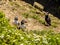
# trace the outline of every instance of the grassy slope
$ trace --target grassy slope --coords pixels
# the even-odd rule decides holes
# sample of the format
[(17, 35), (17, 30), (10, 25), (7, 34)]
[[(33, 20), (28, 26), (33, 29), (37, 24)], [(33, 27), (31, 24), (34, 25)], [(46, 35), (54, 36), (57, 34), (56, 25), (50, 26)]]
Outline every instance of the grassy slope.
[(26, 31), (18, 30), (14, 27), (11, 27), (11, 25), (9, 25), (9, 23), (7, 19), (5, 17), (3, 13), (4, 12), (0, 12), (0, 23), (1, 21), (0, 26), (0, 45), (60, 45), (60, 33), (55, 33), (54, 31), (50, 30), (44, 31), (46, 30), (40, 31), (35, 30), (37, 31), (33, 31), (33, 30), (28, 32)]
[[(51, 28), (55, 28), (55, 27), (58, 28), (58, 27), (56, 27), (56, 26), (60, 25), (59, 23), (59, 19), (56, 18), (53, 16), (50, 15), (51, 19), (54, 19), (52, 21), (54, 23), (54, 25), (52, 24), (54, 26), (48, 27), (48, 30), (47, 27), (44, 26), (45, 27), (43, 31), (38, 31), (36, 30), (36, 31), (34, 31), (33, 30), (29, 32), (26, 31), (18, 30), (15, 27), (12, 27), (9, 25), (9, 23), (2, 12), (0, 12), (0, 21), (1, 23), (0, 23), (0, 45), (60, 45), (60, 33), (56, 33), (53, 30), (50, 30)], [(20, 13), (23, 14), (24, 17), (27, 18), (27, 19), (30, 18), (30, 19), (32, 18), (38, 21), (37, 22), (40, 22), (38, 24), (42, 25), (41, 24), (44, 25), (44, 21), (43, 21), (44, 20), (44, 15), (43, 12), (40, 12), (40, 14), (36, 14), (36, 11), (37, 9), (34, 8), (34, 7), (31, 7), (31, 5), (29, 4), (26, 5), (26, 7), (30, 7), (30, 9), (26, 10), (27, 8), (26, 9), (24, 8), (25, 6), (22, 6), (18, 8), (18, 7), (17, 8), (15, 7), (13, 9), (14, 9)], [(20, 12), (18, 9), (20, 9), (21, 11), (24, 11), (25, 10), (26, 12)], [(25, 15), (27, 15), (27, 11), (29, 15), (27, 17)], [(10, 10), (10, 8), (7, 8), (8, 10)], [(14, 11), (11, 10), (12, 12)], [(35, 17), (35, 15), (37, 16)], [(19, 15), (22, 16), (22, 15)], [(32, 14), (34, 14), (32, 15)], [(40, 15), (38, 16), (38, 15)], [(39, 19), (41, 19), (39, 20)], [(14, 3), (13, 3), (14, 4)], [(22, 3), (21, 4), (22, 4)], [(24, 4), (25, 5), (25, 4)], [(5, 7), (4, 7), (5, 8)], [(15, 8), (16, 8), (16, 9)], [(3, 10), (2, 11), (3, 11)], [(58, 21), (58, 22), (57, 22)], [(46, 29), (46, 30), (45, 29)], [(47, 31), (46, 31), (47, 30)]]
[[(17, 7), (16, 8), (19, 8), (17, 9), (19, 13), (20, 12), (23, 15), (23, 17), (27, 18), (27, 19), (30, 18), (30, 19), (32, 18), (37, 21), (36, 22), (39, 22), (38, 25), (40, 24), (42, 28), (43, 27), (43, 30), (45, 30), (45, 29), (58, 30), (59, 32), (60, 28), (59, 28), (59, 25), (60, 25), (60, 20), (57, 18), (56, 17), (52, 16), (52, 14), (49, 15), (52, 21), (52, 26), (49, 27), (48, 28), (46, 26), (44, 26), (45, 21), (44, 21), (44, 16), (45, 16), (44, 11), (41, 12), (41, 11), (38, 10), (39, 10), (30, 5), (31, 5), (22, 1), (22, 2), (17, 2), (15, 4)], [(19, 11), (18, 9), (20, 9)], [(12, 3), (13, 4), (13, 3)], [(21, 11), (20, 11), (21, 10)], [(42, 25), (41, 24), (42, 24)]]

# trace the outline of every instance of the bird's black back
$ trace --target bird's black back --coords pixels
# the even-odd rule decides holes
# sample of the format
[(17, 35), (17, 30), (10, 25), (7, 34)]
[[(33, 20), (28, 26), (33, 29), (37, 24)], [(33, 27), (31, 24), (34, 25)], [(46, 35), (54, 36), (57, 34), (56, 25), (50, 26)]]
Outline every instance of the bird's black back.
[(45, 22), (46, 20), (47, 24), (51, 25), (51, 20), (49, 16), (47, 14), (45, 17)]

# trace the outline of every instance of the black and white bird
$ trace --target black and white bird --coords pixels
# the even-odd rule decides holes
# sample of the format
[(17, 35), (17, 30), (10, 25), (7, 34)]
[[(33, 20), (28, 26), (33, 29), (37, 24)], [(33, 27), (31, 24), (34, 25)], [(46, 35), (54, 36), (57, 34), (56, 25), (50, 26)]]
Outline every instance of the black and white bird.
[(51, 24), (51, 19), (50, 19), (48, 11), (47, 13), (46, 11), (45, 20), (48, 26), (52, 25)]
[(27, 21), (23, 20), (22, 19), (21, 23), (19, 23), (17, 28), (20, 29), (26, 29), (26, 27), (25, 23), (27, 23)]
[(13, 24), (18, 25), (18, 16), (16, 16), (13, 21)]

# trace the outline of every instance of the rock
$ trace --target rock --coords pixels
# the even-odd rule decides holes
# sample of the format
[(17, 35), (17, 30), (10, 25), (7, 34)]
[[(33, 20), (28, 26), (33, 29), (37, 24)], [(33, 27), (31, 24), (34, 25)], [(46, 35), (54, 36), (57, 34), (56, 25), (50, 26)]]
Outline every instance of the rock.
[(42, 11), (44, 8), (44, 6), (36, 2), (34, 2), (34, 7), (35, 7)]

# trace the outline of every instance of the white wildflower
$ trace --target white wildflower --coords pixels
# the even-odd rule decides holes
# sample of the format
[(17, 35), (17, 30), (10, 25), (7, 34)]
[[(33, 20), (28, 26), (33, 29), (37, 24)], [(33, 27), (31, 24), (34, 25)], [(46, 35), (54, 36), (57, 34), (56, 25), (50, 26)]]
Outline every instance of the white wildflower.
[(14, 34), (19, 35), (17, 33)]
[(0, 37), (0, 38), (4, 38), (4, 34), (3, 33)]
[(21, 39), (23, 39), (25, 38), (21, 36)]
[(19, 35), (21, 37), (23, 35), (19, 33), (16, 35)]
[(14, 43), (16, 40), (13, 40)]
[(48, 42), (46, 38), (44, 37), (42, 37), (43, 41), (43, 43), (48, 44)]
[(25, 45), (23, 43), (19, 45)]
[(34, 40), (36, 41), (40, 41), (40, 39), (38, 38), (36, 39)]
[(48, 42), (47, 41), (43, 41), (43, 43), (48, 44)]
[(60, 39), (58, 37), (55, 39)]
[(25, 41), (25, 43), (28, 43), (30, 41)]
[(36, 34), (32, 34), (35, 36), (36, 36)]
[(10, 37), (10, 35), (6, 35), (9, 37)]
[(49, 41), (51, 38), (48, 38)]
[(7, 30), (10, 32), (11, 32), (11, 30)]
[(46, 35), (43, 36), (46, 37)]
[(28, 38), (30, 38), (30, 35), (27, 35)]

